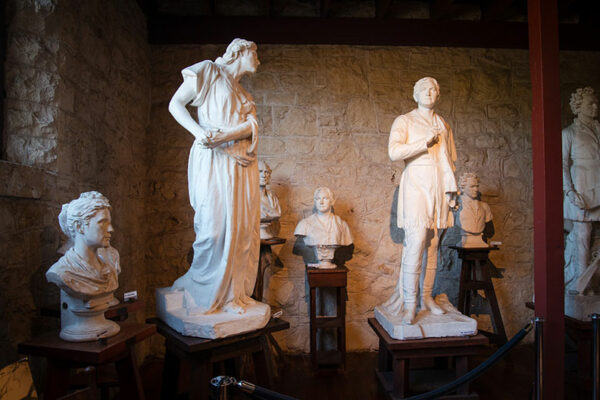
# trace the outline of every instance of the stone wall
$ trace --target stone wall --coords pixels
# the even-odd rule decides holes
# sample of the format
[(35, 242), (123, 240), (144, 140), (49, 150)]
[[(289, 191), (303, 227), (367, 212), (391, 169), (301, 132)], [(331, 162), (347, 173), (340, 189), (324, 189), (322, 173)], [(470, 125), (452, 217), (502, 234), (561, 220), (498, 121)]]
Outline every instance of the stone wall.
[(143, 215), (146, 195), (145, 176), (145, 133), (148, 121), (150, 98), (150, 67), (144, 15), (134, 1), (10, 0), (7, 5), (8, 48), (5, 66), (6, 76), (5, 126), (0, 173), (0, 316), (0, 367), (17, 359), (16, 344), (57, 325), (59, 320), (39, 317), (39, 310), (59, 301), (57, 288), (47, 283), (43, 274), (58, 258), (57, 250), (64, 239), (56, 220), (62, 204), (76, 197), (81, 191), (98, 190), (108, 197), (113, 207), (114, 247), (120, 251), (122, 268), (120, 293), (130, 290), (145, 291), (144, 260), (144, 230), (139, 228)]
[[(146, 316), (154, 313), (154, 288), (169, 285), (188, 268), (187, 255), (193, 240), (192, 213), (187, 194), (187, 155), (193, 138), (168, 115), (167, 103), (181, 81), (179, 70), (200, 60), (216, 58), (226, 46), (148, 46), (144, 17), (134, 1), (9, 0), (7, 9), (8, 45), (6, 64), (5, 128), (0, 168), (0, 319), (0, 365), (17, 359), (16, 343), (57, 325), (58, 321), (39, 317), (38, 310), (58, 301), (58, 290), (45, 282), (44, 272), (58, 258), (57, 251), (63, 239), (56, 220), (61, 204), (88, 190), (99, 190), (112, 201), (115, 232), (113, 244), (121, 253), (123, 270), (119, 292), (137, 289), (147, 302)], [(277, 336), (284, 348), (291, 352), (308, 351), (308, 323), (303, 261), (292, 253), (295, 223), (312, 212), (312, 193), (317, 186), (327, 185), (338, 195), (335, 212), (348, 222), (355, 238), (355, 256), (349, 261), (348, 350), (375, 350), (375, 338), (365, 322), (376, 305), (387, 299), (397, 279), (401, 245), (390, 214), (401, 166), (387, 160), (387, 139), (393, 118), (412, 109), (412, 84), (425, 75), (437, 77), (443, 91), (438, 110), (454, 128), (458, 153), (457, 174), (470, 170), (481, 175), (483, 199), (492, 206), (496, 230), (494, 240), (503, 241), (502, 249), (491, 254), (494, 263), (505, 276), (494, 281), (509, 336), (532, 315), (522, 304), (532, 298), (532, 202), (530, 124), (531, 100), (527, 51), (505, 50), (338, 46), (261, 46), (259, 42), (260, 72), (242, 82), (256, 98), (261, 128), (260, 153), (274, 169), (271, 189), (279, 196), (283, 211), (281, 236), (289, 241), (274, 249), (286, 267), (268, 272), (265, 296), (272, 305), (282, 308), (292, 329)], [(571, 122), (567, 98), (574, 88), (588, 84), (600, 91), (600, 53), (562, 53), (561, 58), (561, 99), (564, 126)], [(456, 297), (457, 273), (455, 256), (444, 246), (437, 289)], [(152, 352), (162, 352), (161, 339), (154, 337)]]
[[(438, 111), (454, 129), (458, 154), (457, 175), (470, 170), (480, 175), (483, 200), (491, 204), (496, 233), (493, 239), (502, 242), (501, 250), (492, 253), (491, 258), (496, 267), (503, 270), (503, 278), (494, 281), (508, 335), (513, 335), (533, 314), (523, 306), (533, 295), (531, 128), (531, 94), (527, 51), (470, 49), (336, 46), (263, 46), (259, 45), (260, 68), (255, 76), (242, 81), (255, 98), (261, 129), (259, 153), (273, 168), (271, 189), (278, 195), (282, 206), (281, 237), (288, 239), (286, 245), (274, 247), (286, 268), (267, 272), (266, 297), (269, 303), (282, 309), (292, 329), (277, 336), (284, 349), (294, 352), (308, 351), (308, 322), (303, 259), (292, 254), (294, 241), (293, 230), (298, 221), (311, 213), (313, 190), (319, 186), (329, 186), (336, 194), (335, 212), (349, 223), (355, 239), (354, 257), (347, 264), (349, 270), (347, 317), (348, 350), (375, 350), (377, 342), (366, 322), (374, 308), (390, 295), (397, 279), (401, 250), (400, 237), (391, 217), (393, 198), (402, 166), (388, 160), (387, 143), (390, 126), (395, 117), (414, 108), (412, 88), (415, 81), (424, 76), (436, 77), (442, 89)], [(151, 121), (148, 137), (151, 187), (148, 218), (153, 226), (146, 259), (150, 275), (149, 288), (169, 285), (188, 268), (186, 257), (193, 241), (192, 213), (187, 194), (187, 156), (193, 137), (177, 124), (167, 111), (168, 101), (181, 82), (180, 69), (204, 59), (213, 59), (223, 52), (225, 46), (154, 46), (152, 50), (153, 82)], [(585, 84), (600, 88), (598, 75), (599, 53), (569, 53), (562, 56), (564, 104), (572, 88)], [(436, 292), (446, 291), (452, 300), (456, 298), (458, 277), (456, 259), (446, 245), (453, 244), (450, 231), (443, 246)], [(565, 123), (573, 118), (563, 106)], [(489, 318), (480, 317), (481, 326), (489, 326)]]

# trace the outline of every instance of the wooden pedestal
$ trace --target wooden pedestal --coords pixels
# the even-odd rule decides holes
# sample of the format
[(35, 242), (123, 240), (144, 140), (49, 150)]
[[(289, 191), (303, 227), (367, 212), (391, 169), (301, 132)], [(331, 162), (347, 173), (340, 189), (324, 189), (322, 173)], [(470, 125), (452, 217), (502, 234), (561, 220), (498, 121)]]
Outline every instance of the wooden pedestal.
[(115, 336), (110, 338), (92, 342), (67, 342), (59, 338), (58, 332), (53, 332), (37, 337), (30, 341), (18, 345), (18, 351), (22, 354), (47, 358), (47, 377), (44, 399), (49, 400), (54, 400), (66, 394), (69, 386), (69, 369), (104, 365), (110, 363), (115, 363), (119, 380), (120, 398), (127, 399), (144, 399), (144, 394), (137, 365), (134, 345), (153, 335), (156, 331), (156, 327), (152, 325), (129, 323), (121, 325), (121, 331)]
[[(346, 339), (345, 322), (346, 300), (347, 275), (348, 269), (345, 267), (337, 267), (334, 269), (321, 269), (306, 267), (307, 277), (310, 293), (310, 307), (309, 311), (310, 323), (310, 345), (311, 361), (313, 368), (317, 370), (322, 367), (327, 366), (340, 366), (345, 370), (346, 360)], [(336, 292), (336, 316), (318, 316), (316, 310), (316, 288), (335, 288)], [(317, 329), (336, 329), (337, 339), (337, 349), (333, 351), (317, 351)]]
[(494, 332), (488, 332), (480, 330), (479, 332), (489, 337), (491, 342), (501, 345), (507, 343), (507, 338), (501, 314), (489, 270), (489, 252), (493, 250), (498, 250), (498, 247), (480, 248), (466, 248), (454, 246), (449, 246), (450, 248), (458, 251), (458, 256), (462, 260), (461, 267), (461, 274), (459, 288), (458, 310), (467, 316), (471, 315), (471, 305), (472, 297), (476, 294), (477, 290), (483, 290), (489, 303), (491, 312), (490, 316)]
[(273, 332), (289, 329), (289, 323), (280, 319), (271, 319), (265, 328), (238, 335), (215, 340), (184, 336), (175, 331), (159, 319), (154, 318), (147, 321), (156, 324), (158, 333), (166, 338), (166, 349), (161, 399), (171, 399), (175, 397), (178, 391), (178, 384), (183, 363), (191, 368), (191, 376), (189, 376), (189, 399), (208, 400), (210, 391), (210, 381), (213, 377), (213, 364), (222, 361), (236, 359), (245, 354), (252, 355), (256, 371), (257, 383), (262, 386), (272, 387), (274, 370), (268, 336)]
[(262, 302), (264, 283), (264, 274), (267, 268), (271, 267), (274, 259), (271, 246), (274, 245), (285, 244), (286, 239), (275, 237), (273, 238), (260, 240), (260, 255), (256, 281), (252, 297), (256, 300)]
[[(468, 372), (468, 356), (478, 354), (483, 351), (489, 342), (487, 338), (480, 334), (475, 336), (465, 337), (430, 338), (414, 340), (398, 340), (392, 339), (375, 318), (369, 318), (369, 324), (379, 338), (379, 350), (377, 375), (384, 390), (392, 400), (407, 398), (410, 394), (409, 377), (410, 360), (420, 358), (453, 357), (455, 362), (455, 369), (457, 378)], [(469, 393), (468, 383), (458, 389), (456, 395), (444, 396), (439, 399), (479, 399), (478, 395), (474, 393)]]

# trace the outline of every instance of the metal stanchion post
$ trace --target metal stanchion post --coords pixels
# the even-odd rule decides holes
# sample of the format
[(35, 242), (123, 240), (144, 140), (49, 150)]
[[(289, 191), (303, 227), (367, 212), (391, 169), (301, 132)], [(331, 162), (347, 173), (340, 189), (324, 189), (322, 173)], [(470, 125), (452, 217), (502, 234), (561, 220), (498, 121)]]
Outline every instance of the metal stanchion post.
[(538, 400), (543, 400), (542, 385), (543, 373), (542, 369), (543, 365), (543, 339), (544, 319), (541, 317), (535, 317), (535, 352), (536, 364), (535, 399)]
[(213, 378), (212, 378), (210, 383), (213, 387), (215, 391), (213, 399), (216, 400), (229, 400), (229, 396), (230, 390), (234, 388), (234, 386), (237, 382), (235, 378), (227, 376), (218, 376)]
[(600, 357), (600, 315), (593, 313), (591, 319), (592, 319), (593, 335), (593, 364), (592, 373), (593, 373), (592, 380), (593, 384), (592, 391), (592, 399), (596, 400), (600, 400), (600, 395), (599, 391), (600, 387), (599, 377)]

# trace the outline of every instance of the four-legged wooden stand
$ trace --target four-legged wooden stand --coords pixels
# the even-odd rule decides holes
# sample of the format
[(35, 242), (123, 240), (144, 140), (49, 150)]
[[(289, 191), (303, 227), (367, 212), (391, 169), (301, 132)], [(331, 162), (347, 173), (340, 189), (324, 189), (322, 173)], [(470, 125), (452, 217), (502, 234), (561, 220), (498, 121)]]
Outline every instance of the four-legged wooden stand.
[(498, 249), (497, 247), (481, 248), (466, 248), (454, 246), (449, 246), (450, 248), (458, 251), (458, 256), (462, 260), (461, 269), (461, 275), (459, 289), (458, 310), (465, 315), (470, 316), (471, 310), (471, 297), (479, 290), (483, 290), (490, 306), (491, 312), (491, 320), (494, 332), (479, 331), (489, 337), (491, 341), (499, 345), (502, 345), (507, 342), (507, 338), (493, 283), (490, 276), (489, 269), (489, 251)]
[(116, 336), (92, 342), (68, 342), (59, 338), (58, 332), (53, 332), (37, 337), (30, 341), (18, 345), (19, 353), (35, 356), (45, 357), (48, 362), (45, 395), (45, 400), (54, 400), (66, 394), (69, 386), (69, 373), (71, 369), (92, 366), (96, 367), (109, 363), (115, 363), (119, 380), (120, 398), (125, 399), (144, 399), (144, 394), (138, 369), (134, 346), (156, 332), (156, 327), (152, 325), (130, 323), (132, 324), (121, 324), (121, 330)]
[[(340, 366), (345, 370), (346, 358), (346, 341), (345, 322), (346, 300), (347, 273), (348, 269), (345, 267), (337, 267), (334, 269), (321, 269), (306, 267), (307, 276), (310, 292), (310, 345), (311, 361), (313, 368), (318, 369), (322, 366)], [(316, 288), (329, 288), (327, 287), (336, 288), (336, 316), (318, 316), (316, 308)], [(337, 349), (332, 351), (325, 351), (317, 350), (317, 329), (336, 329), (337, 343)]]
[(272, 358), (268, 337), (270, 333), (290, 328), (289, 323), (280, 319), (271, 319), (265, 328), (238, 335), (215, 340), (184, 336), (180, 334), (158, 319), (151, 319), (147, 321), (156, 324), (158, 331), (166, 340), (166, 349), (161, 399), (172, 399), (177, 394), (182, 362), (191, 368), (191, 375), (189, 381), (189, 398), (201, 400), (208, 399), (210, 390), (210, 381), (213, 377), (213, 363), (237, 358), (245, 354), (251, 354), (255, 365), (257, 382), (261, 386), (272, 387), (273, 367), (271, 363)]
[[(392, 400), (407, 398), (410, 394), (409, 379), (409, 365), (411, 359), (442, 357), (453, 357), (455, 361), (456, 378), (468, 373), (468, 356), (478, 354), (485, 349), (489, 342), (487, 338), (480, 334), (474, 336), (418, 339), (414, 340), (398, 340), (392, 339), (375, 318), (369, 318), (369, 324), (379, 338), (379, 351), (377, 375), (383, 388)], [(466, 399), (479, 399), (477, 393), (469, 393), (469, 387), (466, 383), (458, 389), (456, 395), (444, 396), (439, 399), (467, 400)]]

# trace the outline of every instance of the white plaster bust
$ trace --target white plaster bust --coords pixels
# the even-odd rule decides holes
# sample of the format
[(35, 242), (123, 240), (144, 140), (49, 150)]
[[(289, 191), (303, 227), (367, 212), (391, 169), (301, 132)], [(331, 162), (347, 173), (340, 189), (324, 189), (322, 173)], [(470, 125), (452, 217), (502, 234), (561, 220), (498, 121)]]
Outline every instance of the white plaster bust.
[(562, 159), (564, 202), (564, 218), (572, 223), (572, 228), (566, 239), (565, 252), (565, 289), (573, 291), (583, 293), (587, 288), (595, 271), (589, 271), (592, 235), (592, 223), (600, 220), (600, 124), (597, 119), (598, 113), (598, 100), (592, 88), (587, 87), (576, 90), (571, 96), (570, 103), (571, 109), (575, 117), (573, 123), (562, 131)]
[(468, 172), (461, 175), (459, 180), (460, 196), (460, 205), (457, 211), (457, 221), (461, 231), (461, 242), (456, 245), (466, 248), (490, 247), (482, 238), (486, 224), (492, 220), (492, 214), (489, 205), (479, 199), (479, 179), (477, 175), (473, 173)]
[(261, 195), (260, 201), (261, 215), (260, 220), (261, 224), (260, 239), (268, 239), (277, 236), (279, 232), (279, 226), (278, 221), (281, 216), (281, 210), (278, 198), (274, 193), (267, 189), (267, 187), (270, 183), (272, 170), (268, 164), (262, 160), (259, 160), (258, 164), (259, 174), (260, 195)]
[[(257, 275), (260, 250), (260, 202), (259, 179), (256, 152), (258, 137), (258, 125), (253, 97), (242, 86), (240, 81), (243, 76), (255, 73), (260, 63), (257, 56), (257, 46), (253, 42), (238, 38), (231, 41), (223, 55), (214, 61), (204, 60), (181, 70), (183, 81), (169, 102), (169, 111), (178, 123), (196, 138), (188, 159), (188, 182), (190, 202), (194, 212), (194, 228), (193, 259), (189, 270), (169, 287), (156, 290), (157, 315), (171, 327), (184, 335), (214, 339), (263, 328), (270, 319), (270, 307), (251, 298)], [(190, 114), (187, 107), (196, 108), (197, 119)]]
[(348, 226), (346, 222), (333, 213), (333, 207), (335, 200), (333, 193), (328, 187), (320, 187), (315, 190), (314, 195), (314, 213), (308, 217), (300, 221), (296, 227), (294, 235), (304, 237), (304, 243), (305, 245), (314, 247), (320, 268), (335, 268), (335, 264), (331, 263), (334, 257), (335, 249), (341, 246), (349, 246), (354, 242)]
[(111, 222), (110, 205), (107, 199), (97, 191), (81, 193), (79, 198), (63, 205), (59, 218), (60, 227), (68, 237), (70, 248), (46, 273), (48, 281), (56, 284), (61, 290), (61, 338), (70, 341), (88, 341), (115, 335), (121, 330), (117, 324), (104, 318), (104, 312), (109, 306), (119, 303), (112, 294), (118, 287), (118, 276), (120, 272), (119, 253), (109, 245), (113, 228)]

